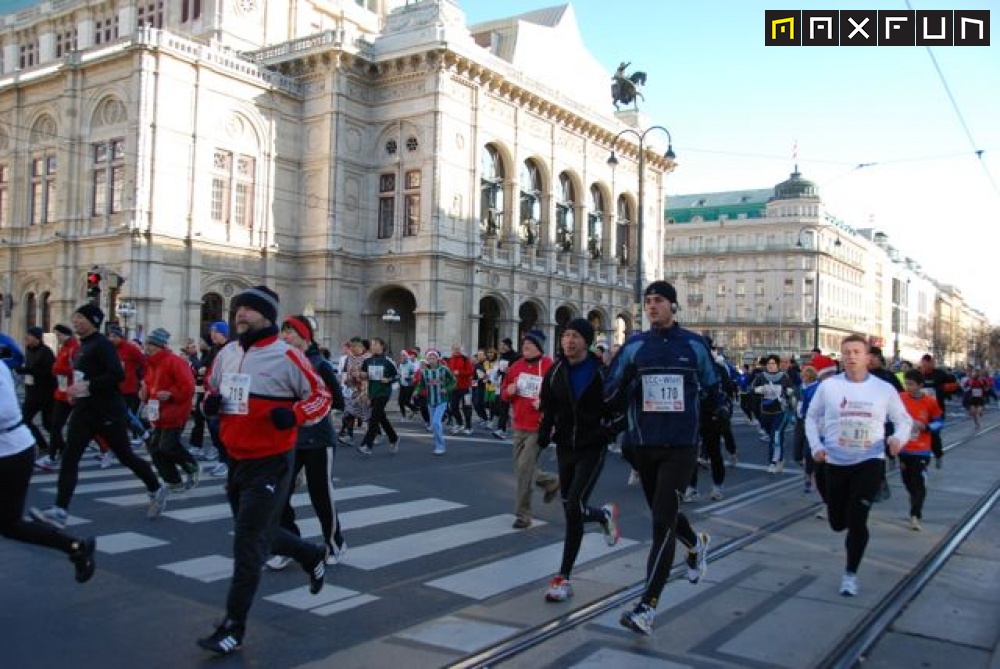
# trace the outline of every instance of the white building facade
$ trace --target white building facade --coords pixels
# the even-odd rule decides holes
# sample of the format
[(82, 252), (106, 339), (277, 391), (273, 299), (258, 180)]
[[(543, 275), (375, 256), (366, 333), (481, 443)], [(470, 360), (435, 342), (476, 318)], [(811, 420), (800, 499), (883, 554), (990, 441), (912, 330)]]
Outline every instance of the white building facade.
[[(198, 335), (210, 321), (228, 318), (231, 296), (247, 286), (264, 283), (280, 292), (284, 314), (306, 312), (316, 316), (321, 344), (333, 345), (350, 335), (383, 336), (394, 349), (410, 346), (490, 346), (537, 326), (555, 340), (563, 323), (584, 315), (606, 336), (619, 336), (632, 325), (639, 175), (638, 145), (618, 132), (645, 122), (635, 110), (613, 113), (608, 89), (610, 77), (587, 52), (568, 4), (471, 28), (454, 2), (186, 0), (175, 2), (52, 0), (0, 18), (0, 329), (15, 332), (34, 324), (49, 328), (87, 299), (86, 273), (101, 273), (99, 304), (133, 330), (165, 327), (180, 337)], [(643, 275), (662, 276), (664, 255), (663, 182), (674, 162), (648, 151), (644, 161)], [(615, 169), (606, 162), (613, 148), (620, 162)]]

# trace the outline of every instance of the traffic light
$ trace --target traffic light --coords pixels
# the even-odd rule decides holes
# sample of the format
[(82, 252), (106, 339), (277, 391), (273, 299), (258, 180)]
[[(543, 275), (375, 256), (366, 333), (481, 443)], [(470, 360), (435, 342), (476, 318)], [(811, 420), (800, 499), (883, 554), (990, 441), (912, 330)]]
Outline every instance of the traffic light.
[(117, 273), (113, 273), (110, 278), (111, 283), (113, 288), (120, 289), (126, 281), (124, 277)]
[(102, 279), (100, 272), (95, 268), (87, 272), (87, 296), (90, 301), (96, 304), (100, 300), (101, 290), (100, 284)]

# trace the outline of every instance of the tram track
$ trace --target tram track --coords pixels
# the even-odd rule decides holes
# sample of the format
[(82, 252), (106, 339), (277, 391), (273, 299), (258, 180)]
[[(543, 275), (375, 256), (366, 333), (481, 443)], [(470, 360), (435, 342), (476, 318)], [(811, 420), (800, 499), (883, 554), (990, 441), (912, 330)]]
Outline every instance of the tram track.
[[(866, 652), (873, 646), (905, 608), (935, 576), (980, 522), (1000, 500), (1000, 482), (986, 494), (980, 497), (966, 514), (904, 579), (866, 615), (844, 635), (842, 639), (816, 666), (826, 669), (855, 667), (863, 661)], [(634, 601), (643, 591), (645, 583), (641, 581), (615, 591), (561, 616), (524, 630), (497, 643), (470, 654), (448, 665), (452, 669), (486, 669), (497, 666), (595, 619)], [(710, 551), (707, 560), (712, 564), (777, 534), (787, 528), (814, 516), (823, 505), (811, 504), (763, 525), (744, 535), (729, 540)], [(769, 486), (759, 491), (759, 502), (786, 488), (797, 488), (800, 483), (796, 480)], [(1000, 427), (994, 426), (947, 445), (946, 450), (950, 451)], [(713, 515), (726, 512), (725, 502), (700, 509)], [(744, 506), (754, 501), (750, 495), (732, 499), (733, 504)], [(684, 568), (680, 565), (671, 570), (671, 581), (681, 576)]]

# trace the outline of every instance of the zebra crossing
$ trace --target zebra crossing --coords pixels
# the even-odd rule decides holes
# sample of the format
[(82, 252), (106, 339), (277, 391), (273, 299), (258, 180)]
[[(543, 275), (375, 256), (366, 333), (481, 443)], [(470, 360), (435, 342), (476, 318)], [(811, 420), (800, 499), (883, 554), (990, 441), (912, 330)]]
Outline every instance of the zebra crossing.
[[(263, 579), (261, 589), (262, 601), (319, 616), (330, 616), (379, 601), (380, 595), (351, 588), (352, 572), (392, 576), (392, 571), (421, 560), (432, 560), (436, 571), (419, 585), (466, 600), (479, 602), (550, 578), (562, 555), (561, 539), (471, 566), (450, 556), (488, 541), (525, 533), (512, 528), (513, 515), (477, 511), (461, 501), (435, 496), (407, 499), (407, 493), (399, 488), (364, 483), (335, 489), (334, 502), (352, 502), (351, 508), (338, 507), (341, 524), (350, 543), (352, 532), (407, 521), (422, 520), (419, 531), (379, 532), (379, 538), (360, 544), (351, 543), (347, 558), (318, 595), (311, 595), (305, 583), (287, 590), (287, 579)], [(171, 496), (162, 518), (150, 522), (136, 513), (134, 520), (114, 512), (144, 509), (149, 499), (142, 484), (127, 468), (98, 469), (96, 463), (83, 461), (73, 505), (75, 511), (100, 516), (106, 506), (116, 519), (129, 526), (127, 530), (97, 535), (98, 553), (117, 556), (140, 552), (151, 568), (185, 581), (209, 584), (227, 581), (233, 570), (227, 539), (206, 545), (177, 528), (220, 528), (220, 535), (231, 536), (231, 515), (222, 480), (204, 479), (200, 487)], [(586, 534), (577, 563), (578, 567), (634, 546), (636, 542), (625, 538), (609, 549), (600, 530)], [(296, 492), (291, 497), (302, 537), (320, 540), (321, 526), (312, 513), (308, 493)], [(49, 500), (55, 494), (58, 475), (47, 473), (34, 476), (32, 486)], [(69, 526), (93, 525), (89, 532), (100, 532), (100, 521), (71, 514)], [(547, 525), (544, 520), (536, 519), (533, 530)]]

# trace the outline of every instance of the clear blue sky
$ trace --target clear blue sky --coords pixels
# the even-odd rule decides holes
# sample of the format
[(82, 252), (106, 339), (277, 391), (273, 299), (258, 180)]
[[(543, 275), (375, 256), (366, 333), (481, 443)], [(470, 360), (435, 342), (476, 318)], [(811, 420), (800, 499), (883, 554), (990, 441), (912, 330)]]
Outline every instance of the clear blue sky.
[[(680, 166), (667, 182), (667, 195), (771, 187), (790, 174), (795, 142), (802, 175), (816, 182), (829, 209), (851, 226), (882, 228), (902, 253), (917, 260), (933, 278), (958, 286), (970, 302), (1000, 324), (999, 260), (1000, 248), (1000, 4), (983, 0), (910, 0), (905, 0), (762, 2), (755, 0), (618, 0), (578, 0), (572, 4), (585, 42), (610, 75), (621, 60), (649, 73), (641, 109), (670, 130)], [(992, 9), (991, 47), (895, 47), (764, 47), (764, 9), (951, 9)], [(560, 4), (544, 0), (458, 0), (470, 24)]]

